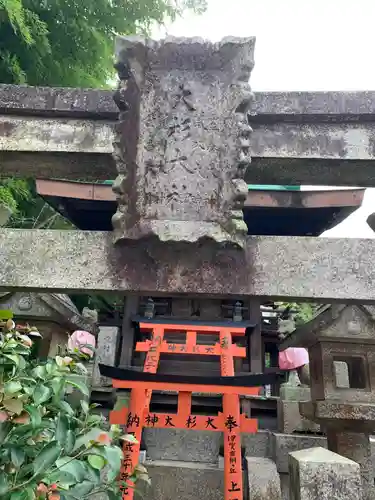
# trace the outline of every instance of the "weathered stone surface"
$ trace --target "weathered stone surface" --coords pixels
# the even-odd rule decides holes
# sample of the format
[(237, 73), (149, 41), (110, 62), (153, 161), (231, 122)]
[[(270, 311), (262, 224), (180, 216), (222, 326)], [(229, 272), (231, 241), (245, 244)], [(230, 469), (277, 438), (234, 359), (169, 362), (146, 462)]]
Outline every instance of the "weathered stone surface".
[(111, 366), (115, 365), (116, 354), (118, 343), (118, 336), (120, 335), (120, 331), (118, 327), (104, 326), (99, 326), (99, 333), (97, 339), (97, 343), (94, 364), (92, 383), (92, 388), (97, 388), (112, 387), (112, 381), (106, 377), (102, 377), (99, 371), (99, 363), (105, 364)]
[(320, 432), (320, 426), (304, 417), (300, 412), (298, 401), (287, 401), (279, 399), (277, 403), (277, 409), (278, 431), (288, 434), (295, 432)]
[(281, 492), (280, 479), (275, 464), (272, 460), (265, 458), (246, 457), (248, 470), (248, 478), (249, 500), (282, 500)]
[(327, 428), (327, 437), (328, 449), (356, 462), (360, 465), (360, 470), (362, 481), (362, 486), (365, 499), (371, 500), (375, 498), (373, 467), (371, 452), (371, 447), (369, 435), (356, 432), (337, 432), (337, 429), (331, 428)]
[(288, 434), (295, 432), (319, 432), (320, 426), (302, 416), (299, 409), (299, 401), (309, 401), (311, 398), (310, 388), (306, 386), (294, 386), (284, 382), (280, 387), (279, 399), (277, 403), (277, 409), (278, 431)]
[(92, 153), (58, 152), (14, 151), (0, 151), (0, 177), (33, 177), (41, 179), (46, 178), (82, 180), (97, 182), (115, 178), (116, 174), (115, 162), (110, 154)]
[(253, 65), (254, 39), (227, 38), (216, 44), (196, 38), (168, 38), (158, 42), (136, 37), (118, 37), (116, 44), (117, 67), (120, 80), (114, 99), (120, 110), (120, 120), (115, 132), (114, 153), (119, 175), (113, 187), (120, 207), (112, 219), (116, 241), (152, 237), (165, 241), (173, 240), (192, 242), (207, 238), (223, 243), (233, 243), (243, 246), (243, 238), (247, 231), (241, 212), (248, 190), (243, 177), (250, 160), (249, 154), (251, 129), (247, 122), (247, 112), (253, 97), (248, 82)]
[(252, 156), (265, 158), (270, 157), (310, 159), (316, 158), (315, 154), (317, 150), (320, 158), (354, 160), (369, 160), (374, 158), (375, 132), (373, 123), (352, 124), (317, 123), (312, 124), (282, 122), (273, 124), (269, 123), (265, 126), (253, 123), (250, 117), (250, 122), (254, 130), (251, 145)]
[[(255, 92), (250, 113), (271, 118), (275, 115), (284, 115), (286, 119), (300, 120), (307, 115), (309, 120), (335, 119), (347, 122), (351, 120), (356, 121), (361, 115), (367, 118), (375, 115), (375, 92), (371, 91), (344, 92), (340, 91), (328, 92)], [(49, 87), (37, 87), (17, 85), (0, 84), (0, 111), (6, 113), (35, 115), (52, 114), (60, 116), (82, 116), (91, 115), (95, 117), (109, 117), (117, 118), (118, 110), (113, 101), (113, 92), (109, 90)]]
[(181, 244), (165, 245), (128, 245), (113, 247), (111, 234), (87, 231), (13, 230), (0, 229), (0, 240), (3, 248), (0, 254), (0, 289), (39, 289), (72, 291), (83, 290), (103, 290), (125, 292), (142, 292), (145, 296), (160, 293), (220, 296), (241, 295), (281, 298), (291, 297), (304, 299), (374, 301), (375, 269), (373, 263), (375, 256), (375, 241), (371, 240), (282, 237), (247, 237), (245, 251), (241, 252), (234, 249), (219, 249), (209, 244), (193, 246)]
[(375, 428), (375, 404), (364, 403), (358, 402), (358, 403), (333, 400), (324, 400), (320, 401), (303, 402), (299, 403), (301, 412), (305, 417), (320, 423), (322, 425), (328, 420), (332, 422), (336, 421), (337, 425), (345, 425), (345, 429), (350, 429), (354, 431), (370, 431)]
[[(372, 101), (374, 92), (330, 92), (326, 93), (294, 92), (280, 93), (257, 93), (251, 108), (252, 141), (253, 145), (252, 152), (253, 162), (246, 172), (246, 181), (250, 183), (281, 184), (308, 184), (352, 185), (375, 186), (375, 176), (372, 147), (374, 114)], [(112, 151), (113, 124), (117, 117), (116, 107), (112, 100), (112, 92), (81, 89), (66, 89), (1, 85), (0, 90), (0, 113), (4, 114), (0, 134), (3, 150), (0, 150), (0, 175), (46, 177), (69, 179), (103, 180), (115, 177), (116, 173), (111, 155)], [(110, 132), (111, 138), (105, 146), (97, 140)], [(89, 142), (93, 153), (83, 153)], [(43, 127), (39, 117), (48, 117)], [(17, 137), (23, 139), (17, 148)], [(84, 132), (85, 141), (78, 140)], [(61, 127), (64, 131), (64, 135), (57, 132)], [(305, 157), (301, 163), (300, 154)], [(40, 150), (35, 151), (36, 144)]]
[(375, 117), (375, 93), (372, 91), (366, 91), (344, 92), (339, 91), (321, 92), (291, 91), (293, 92), (263, 92), (255, 93), (253, 107), (255, 114), (271, 118), (276, 115), (284, 115), (285, 120), (300, 121), (304, 118), (310, 121), (332, 121), (332, 119), (336, 119), (340, 121), (348, 122), (352, 120), (356, 122), (360, 114), (367, 119), (371, 117)]
[(6, 115), (0, 117), (0, 151), (56, 152), (73, 153), (77, 152), (82, 153), (111, 153), (111, 142), (113, 135), (112, 125), (92, 120), (83, 120), (38, 118), (20, 117)]
[(0, 113), (10, 114), (46, 116), (75, 117), (86, 117), (98, 118), (117, 117), (117, 110), (113, 100), (113, 93), (109, 91), (90, 89), (49, 87), (37, 87), (18, 85), (12, 85), (2, 84), (0, 87)]
[(321, 447), (326, 447), (326, 438), (322, 436), (303, 435), (293, 434), (291, 435), (279, 433), (273, 433), (271, 436), (271, 440), (270, 444), (271, 450), (270, 458), (275, 461), (279, 473), (288, 473), (288, 454), (295, 451), (306, 449), (318, 446)]
[(348, 459), (334, 453), (323, 448), (313, 448), (290, 453), (289, 458), (290, 484), (290, 500), (329, 500), (333, 499), (338, 500), (359, 500), (362, 498), (361, 489), (361, 479), (358, 464)]
[(145, 491), (148, 500), (196, 500), (200, 498), (207, 500), (223, 500), (224, 478), (223, 472), (216, 467), (205, 464), (183, 462), (161, 461), (155, 461), (145, 464), (149, 474), (152, 485), (150, 489)]
[(182, 429), (154, 429), (146, 428), (143, 432), (143, 441), (147, 450), (147, 457), (153, 460), (162, 460), (211, 463), (217, 463), (219, 455), (220, 441), (220, 433), (212, 432), (195, 431), (193, 432)]
[(295, 386), (288, 383), (284, 383), (280, 385), (279, 399), (293, 402), (308, 401), (312, 398), (311, 397), (310, 388), (306, 386)]
[(346, 388), (346, 389), (350, 387), (348, 368), (348, 367), (347, 363), (340, 361), (334, 361), (333, 366), (334, 364), (334, 371), (336, 384), (337, 388), (342, 388), (342, 389)]
[(261, 430), (255, 433), (241, 433), (241, 443), (243, 448), (245, 448), (245, 452), (246, 456), (253, 457), (262, 457), (266, 458), (270, 457), (271, 450), (270, 449), (270, 432), (267, 430)]
[[(150, 500), (195, 500), (199, 499), (216, 500), (223, 500), (224, 482), (224, 476), (223, 471), (213, 466), (207, 464), (183, 462), (155, 461), (145, 463), (151, 482), (150, 488), (140, 482), (137, 484), (138, 490), (138, 497)], [(92, 500), (107, 500), (107, 495), (103, 494), (99, 494), (92, 497)]]

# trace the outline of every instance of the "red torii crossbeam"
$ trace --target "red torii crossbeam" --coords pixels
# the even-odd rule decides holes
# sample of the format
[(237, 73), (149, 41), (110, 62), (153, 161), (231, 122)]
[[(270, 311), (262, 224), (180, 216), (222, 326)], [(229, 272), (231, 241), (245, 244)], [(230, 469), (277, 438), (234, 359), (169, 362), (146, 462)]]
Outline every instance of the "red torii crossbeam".
[[(100, 366), (101, 374), (112, 377), (113, 387), (119, 389), (131, 389), (130, 407), (110, 412), (110, 424), (126, 425), (127, 432), (135, 436), (137, 443), (124, 443), (124, 460), (120, 478), (131, 486), (123, 490), (123, 500), (133, 500), (134, 490), (130, 479), (139, 459), (141, 436), (143, 427), (164, 428), (178, 428), (219, 432), (224, 432), (224, 448), (225, 500), (243, 500), (243, 479), (241, 449), (241, 432), (257, 432), (257, 420), (248, 418), (240, 412), (240, 404), (239, 395), (257, 395), (260, 387), (250, 387), (246, 384), (241, 386), (241, 377), (234, 377), (234, 357), (246, 357), (246, 348), (235, 345), (232, 341), (232, 335), (244, 336), (246, 327), (237, 327), (233, 324), (216, 326), (191, 324), (168, 324), (141, 322), (139, 325), (141, 332), (151, 332), (151, 340), (136, 343), (136, 352), (147, 352), (143, 373), (133, 373), (129, 370), (124, 370)], [(220, 356), (221, 372), (218, 383), (201, 383), (202, 377), (184, 377), (170, 375), (167, 382), (164, 375), (156, 375), (161, 353), (213, 356)], [(223, 394), (223, 412), (212, 416), (192, 415), (191, 410), (191, 397), (193, 392)], [(152, 390), (178, 391), (178, 408), (176, 414), (150, 413), (149, 409)], [(219, 335), (218, 342), (213, 345), (197, 345), (197, 334)], [(167, 333), (186, 333), (186, 342), (182, 344), (168, 343), (165, 339)], [(250, 375), (242, 377), (244, 381), (249, 379)], [(258, 380), (263, 376), (255, 375)]]

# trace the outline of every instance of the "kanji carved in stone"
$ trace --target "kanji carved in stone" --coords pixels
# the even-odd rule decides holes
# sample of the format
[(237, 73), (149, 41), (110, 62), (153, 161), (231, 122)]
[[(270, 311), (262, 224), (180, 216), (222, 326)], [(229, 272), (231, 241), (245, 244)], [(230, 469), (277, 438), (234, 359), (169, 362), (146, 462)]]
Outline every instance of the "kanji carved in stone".
[(118, 173), (113, 189), (118, 199), (118, 210), (112, 218), (116, 241), (155, 237), (162, 241), (196, 242), (205, 238), (242, 247), (247, 228), (242, 217), (242, 207), (249, 191), (243, 177), (250, 162), (250, 140), (251, 130), (246, 116), (253, 97), (248, 82), (253, 64), (254, 38), (241, 39), (227, 38), (215, 44), (198, 39), (170, 38), (157, 42), (136, 37), (118, 37), (116, 46), (119, 86), (114, 98), (121, 113), (115, 131), (114, 152)]

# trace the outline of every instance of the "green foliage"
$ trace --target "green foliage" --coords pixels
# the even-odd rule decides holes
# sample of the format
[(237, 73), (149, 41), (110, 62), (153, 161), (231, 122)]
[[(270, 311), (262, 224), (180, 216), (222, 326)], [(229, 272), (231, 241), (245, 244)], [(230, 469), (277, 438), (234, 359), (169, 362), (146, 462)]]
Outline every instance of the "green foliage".
[(29, 180), (10, 178), (11, 179), (0, 180), (0, 203), (5, 205), (12, 211), (12, 216), (7, 225), (11, 227), (22, 228), (27, 229), (31, 228), (60, 229), (72, 229), (73, 225), (44, 201), (41, 197), (37, 195), (35, 188), (35, 181)]
[(17, 213), (19, 201), (24, 200), (30, 200), (31, 196), (27, 182), (23, 180), (12, 179), (8, 179), (0, 182), (0, 204), (4, 205), (9, 208), (14, 215)]
[(295, 328), (304, 324), (311, 320), (314, 316), (319, 306), (318, 304), (306, 303), (293, 303), (279, 302), (275, 304), (280, 308), (290, 308), (291, 312), (288, 318), (283, 319), (279, 319), (279, 332), (283, 335), (288, 334), (295, 330)]
[(189, 8), (201, 13), (205, 8), (205, 0), (139, 0), (135, 1), (115, 0), (0, 0), (0, 82), (20, 84), (56, 86), (89, 87), (105, 87), (112, 74), (113, 39), (116, 34), (132, 34), (140, 32), (148, 33), (153, 23), (161, 23), (168, 18), (172, 19)]
[[(22, 334), (15, 330), (13, 321), (9, 319), (1, 335), (0, 346), (0, 499), (5, 500), (71, 500), (86, 499), (97, 492), (106, 493), (110, 500), (121, 499), (120, 486), (117, 481), (123, 455), (119, 446), (120, 428), (113, 426), (109, 429), (104, 417), (93, 413), (93, 408), (83, 398), (80, 408), (75, 410), (64, 398), (71, 385), (87, 396), (89, 391), (81, 379), (86, 370), (80, 359), (79, 353), (71, 353), (37, 364), (30, 361), (32, 337), (41, 335), (34, 329)], [(146, 480), (145, 468), (137, 469), (134, 477)], [(133, 436), (121, 436), (124, 440), (134, 441)], [(101, 473), (106, 466), (106, 473)]]

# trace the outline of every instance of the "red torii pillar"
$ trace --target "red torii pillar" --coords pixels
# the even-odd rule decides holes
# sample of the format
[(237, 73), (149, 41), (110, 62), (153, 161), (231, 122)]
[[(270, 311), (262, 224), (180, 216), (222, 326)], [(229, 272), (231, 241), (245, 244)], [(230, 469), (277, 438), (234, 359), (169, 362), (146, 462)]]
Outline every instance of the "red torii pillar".
[[(123, 489), (123, 500), (132, 500), (134, 493), (131, 477), (138, 462), (142, 430), (144, 427), (163, 428), (179, 428), (193, 430), (207, 430), (224, 433), (224, 452), (225, 500), (243, 500), (243, 480), (241, 450), (241, 432), (257, 432), (257, 421), (240, 413), (239, 395), (257, 395), (260, 388), (234, 385), (206, 384), (199, 383), (199, 378), (194, 379), (194, 383), (174, 382), (172, 374), (169, 381), (158, 381), (156, 376), (150, 381), (113, 379), (113, 387), (119, 389), (131, 389), (130, 407), (110, 412), (110, 424), (126, 425), (127, 433), (132, 433), (138, 442), (124, 444), (124, 459), (120, 479), (127, 482), (130, 486)], [(186, 325), (176, 325), (153, 323), (140, 323), (141, 331), (151, 331), (151, 340), (137, 343), (136, 350), (140, 352), (147, 352), (143, 373), (156, 373), (161, 353), (186, 354), (209, 356), (220, 356), (222, 377), (234, 377), (234, 356), (246, 357), (246, 349), (232, 343), (232, 334), (245, 335), (245, 327), (228, 326)], [(191, 415), (191, 397), (194, 392), (223, 394), (223, 413), (213, 416)], [(177, 414), (149, 413), (152, 390), (166, 390), (178, 392), (178, 407)], [(186, 344), (168, 343), (164, 340), (166, 333), (186, 331)], [(213, 345), (197, 345), (197, 334), (217, 334), (220, 342)], [(123, 374), (131, 372), (123, 369)]]

